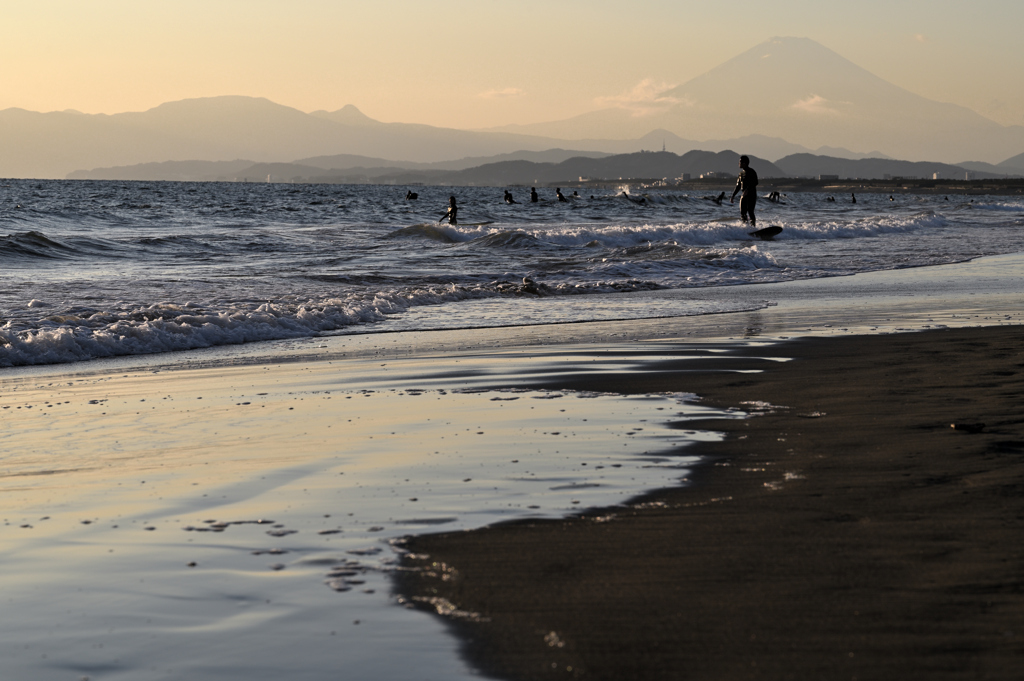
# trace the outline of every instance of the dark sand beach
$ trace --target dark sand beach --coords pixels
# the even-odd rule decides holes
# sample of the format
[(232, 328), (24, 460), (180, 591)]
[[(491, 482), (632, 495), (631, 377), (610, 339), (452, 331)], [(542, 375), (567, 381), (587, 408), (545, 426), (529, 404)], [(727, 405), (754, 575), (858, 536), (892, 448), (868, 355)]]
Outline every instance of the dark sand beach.
[(0, 519), (6, 618), (0, 639), (0, 679), (223, 679), (424, 678), (766, 679), (1019, 678), (1021, 665), (1024, 462), (1021, 255), (953, 265), (759, 286), (644, 292), (621, 299), (622, 307), (698, 296), (712, 303), (763, 299), (746, 313), (345, 336), (64, 365), (7, 369), (0, 387)]
[[(661, 361), (654, 371), (559, 378), (558, 388), (629, 392), (684, 391), (700, 395), (705, 402), (757, 413), (753, 418), (679, 423), (678, 428), (726, 432), (725, 441), (699, 445), (708, 462), (694, 470), (688, 485), (659, 492), (622, 507), (595, 511), (562, 521), (529, 521), (411, 539), (400, 591), (423, 605), (464, 614), (447, 618), (463, 638), (467, 657), (485, 673), (507, 679), (1020, 679), (1024, 663), (1024, 361), (1022, 326), (1007, 326), (798, 340), (742, 350), (731, 359)], [(756, 373), (719, 371), (723, 365)]]

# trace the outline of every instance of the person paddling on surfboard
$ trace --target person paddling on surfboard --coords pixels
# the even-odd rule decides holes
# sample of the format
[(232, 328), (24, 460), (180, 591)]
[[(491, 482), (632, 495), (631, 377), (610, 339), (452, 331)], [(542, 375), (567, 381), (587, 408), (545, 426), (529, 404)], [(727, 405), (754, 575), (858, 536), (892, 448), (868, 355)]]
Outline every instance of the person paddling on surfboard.
[(443, 221), (447, 218), (452, 226), (457, 224), (457, 215), (458, 209), (455, 196), (451, 196), (449, 200), (449, 206), (445, 215), (444, 215), (439, 219), (439, 223)]
[(504, 201), (508, 204), (515, 204), (516, 202), (513, 197), (510, 191), (505, 190), (504, 195)]
[(740, 203), (741, 216), (744, 223), (749, 222), (752, 227), (756, 227), (756, 219), (754, 211), (757, 198), (756, 189), (758, 182), (757, 174), (749, 165), (749, 158), (744, 154), (739, 161), (740, 170), (735, 189), (729, 203), (733, 203), (737, 193), (742, 192)]

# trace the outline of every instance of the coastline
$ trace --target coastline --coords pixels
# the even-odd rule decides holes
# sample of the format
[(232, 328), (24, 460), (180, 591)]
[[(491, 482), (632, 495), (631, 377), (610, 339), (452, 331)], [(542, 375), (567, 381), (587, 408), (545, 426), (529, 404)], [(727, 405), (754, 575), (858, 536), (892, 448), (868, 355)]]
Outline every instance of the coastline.
[[(481, 621), (451, 621), (463, 638), (467, 656), (486, 673), (507, 679), (738, 678), (1017, 678), (1023, 657), (1024, 592), (1020, 579), (1024, 556), (1018, 540), (1024, 521), (1024, 423), (1018, 409), (1024, 394), (1024, 354), (1020, 327), (928, 331), (924, 333), (801, 340), (747, 351), (743, 366), (762, 373), (702, 372), (686, 362), (660, 362), (657, 371), (558, 380), (560, 388), (695, 392), (718, 406), (768, 403), (754, 419), (680, 422), (679, 428), (708, 428), (729, 434), (722, 443), (702, 443), (698, 450), (711, 461), (693, 472), (693, 485), (659, 491), (622, 508), (604, 509), (562, 521), (525, 521), (466, 533), (419, 536), (410, 540), (400, 591), (411, 599), (440, 598)], [(951, 423), (985, 426), (976, 431), (951, 429)], [(793, 361), (764, 361), (773, 355)]]
[[(1015, 378), (1022, 256), (1004, 256), (957, 265), (773, 285), (638, 294), (763, 301), (747, 313), (586, 323), (340, 336), (4, 371), (4, 445), (17, 455), (3, 459), (4, 547), (13, 562), (7, 582), (23, 620), (8, 630), (4, 669), (27, 678), (65, 678), (69, 670), (114, 678), (163, 678), (170, 672), (214, 680), (230, 672), (261, 680), (302, 672), (312, 678), (341, 661), (381, 678), (407, 678), (410, 670), (429, 669), (434, 678), (470, 678), (441, 622), (385, 602), (390, 568), (364, 552), (381, 544), (376, 526), (405, 534), (432, 532), (450, 520), (423, 515), (423, 496), (401, 481), (417, 458), (396, 459), (376, 492), (359, 492), (351, 460), (334, 460), (351, 449), (381, 455), (409, 450), (397, 429), (420, 433), (423, 419), (404, 405), (426, 400), (440, 440), (460, 434), (462, 426), (488, 432), (494, 451), (511, 460), (520, 441), (498, 429), (516, 421), (536, 431), (545, 418), (559, 418), (566, 401), (496, 402), (508, 413), (480, 412), (477, 390), (582, 390), (589, 394), (697, 393), (718, 413), (752, 399), (791, 407), (755, 419), (681, 420), (677, 434), (706, 429), (747, 436), (699, 446), (711, 463), (674, 473), (610, 522), (570, 520), (523, 523), (458, 532), (451, 565), (490, 584), (480, 592), (490, 605), (507, 597), (541, 615), (550, 585), (576, 598), (594, 623), (625, 612), (629, 626), (586, 638), (557, 623), (510, 621), (498, 638), (521, 648), (476, 648), (471, 660), (508, 678), (532, 678), (538, 630), (541, 656), (581, 654), (591, 645), (615, 658), (607, 669), (650, 678), (679, 676), (676, 667), (629, 667), (648, 641), (665, 647), (718, 645), (716, 654), (687, 660), (687, 669), (724, 658), (792, 666), (784, 656), (746, 658), (716, 639), (684, 638), (720, 613), (719, 636), (746, 627), (748, 602), (771, 614), (803, 593), (785, 575), (798, 574), (807, 551), (779, 563), (783, 545), (800, 533), (779, 526), (826, 512), (832, 520), (804, 525), (831, 538), (836, 528), (897, 527), (883, 511), (890, 487), (868, 508), (824, 512), (799, 494), (810, 485), (828, 482), (828, 499), (900, 480), (890, 466), (874, 478), (858, 471), (851, 484), (837, 483), (841, 470), (788, 453), (777, 432), (795, 430), (818, 443), (843, 432), (860, 433), (892, 371), (941, 371), (937, 403), (920, 406), (920, 415), (965, 419), (959, 388), (999, 393), (970, 422), (1021, 402)], [(923, 486), (943, 502), (947, 488), (983, 489), (992, 500), (1015, 483), (984, 478), (1005, 463), (1007, 477), (1024, 439), (1015, 421), (974, 434), (902, 425), (887, 430), (934, 449), (949, 441), (994, 447), (984, 470), (912, 474), (911, 480), (951, 479)], [(978, 578), (952, 584), (961, 608), (987, 608), (1015, 618), (1016, 577), (994, 583)], [(895, 549), (956, 553), (960, 536), (927, 524), (925, 510), (917, 509), (913, 527), (931, 533), (929, 543), (900, 534)], [(862, 384), (857, 399), (835, 389), (836, 364), (795, 381), (785, 373), (837, 355), (851, 363), (841, 385)], [(1008, 358), (963, 356), (982, 365), (955, 377), (944, 353), (968, 352), (994, 342)], [(674, 570), (694, 555), (694, 546), (717, 559), (718, 574), (684, 576)], [(658, 620), (664, 594), (706, 596), (683, 613)], [(735, 535), (721, 529), (744, 515), (730, 510), (735, 499), (766, 502)], [(1019, 554), (1002, 552), (994, 529), (980, 568), (1007, 557), (1010, 572), (1020, 567)], [(565, 497), (558, 515), (610, 503), (589, 503), (582, 487)], [(850, 562), (843, 574), (864, 575), (854, 536), (836, 560)], [(737, 561), (734, 543), (753, 547), (760, 533), (781, 543)], [(889, 544), (872, 554), (888, 577), (902, 574)], [(597, 399), (578, 400), (590, 422), (617, 415)], [(585, 659), (566, 658), (557, 674), (596, 674)], [(503, 537), (477, 567), (468, 564), (484, 537)], [(321, 639), (336, 632), (357, 643), (343, 656)], [(853, 588), (834, 580), (811, 592), (839, 598)], [(1007, 625), (996, 662), (1001, 662), (1018, 640)], [(963, 521), (975, 529), (992, 520), (972, 508)], [(756, 589), (762, 565), (772, 566), (768, 591)], [(390, 672), (381, 669), (380, 645), (407, 647), (387, 654)], [(435, 534), (411, 540), (417, 551), (443, 539)], [(1010, 508), (1003, 529), (1018, 530), (1021, 513)], [(385, 502), (380, 522), (358, 507)], [(485, 609), (451, 593), (462, 611)], [(342, 510), (341, 499), (363, 493), (355, 508)], [(252, 521), (271, 517), (281, 537)], [(699, 516), (700, 524), (681, 522), (682, 507)], [(121, 604), (98, 615), (92, 600)], [(277, 648), (306, 661), (300, 671)], [(866, 639), (883, 635), (855, 627), (848, 630)], [(681, 488), (670, 485), (681, 474), (696, 484)], [(796, 412), (826, 411), (822, 418), (802, 419)], [(606, 446), (600, 442), (585, 451), (585, 462)], [(915, 334), (893, 332), (979, 325)], [(858, 404), (860, 421), (841, 416)], [(452, 427), (451, 415), (477, 420)], [(594, 595), (617, 592), (613, 602), (595, 600)], [(629, 415), (612, 432), (631, 430)], [(479, 625), (462, 623), (479, 642)], [(787, 513), (775, 508), (780, 499), (791, 499)], [(513, 417), (512, 405), (536, 411)], [(197, 646), (211, 653), (181, 657)], [(557, 474), (582, 480), (578, 469)], [(494, 496), (484, 485), (478, 499)], [(434, 561), (447, 549), (431, 548)]]

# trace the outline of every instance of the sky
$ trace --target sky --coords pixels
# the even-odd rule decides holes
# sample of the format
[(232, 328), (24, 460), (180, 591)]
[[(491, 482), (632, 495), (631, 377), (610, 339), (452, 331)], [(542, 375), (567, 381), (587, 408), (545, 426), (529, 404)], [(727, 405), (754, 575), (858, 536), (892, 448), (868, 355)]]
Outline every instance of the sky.
[(1024, 125), (1024, 59), (1018, 34), (1024, 22), (1024, 3), (1019, 0), (810, 2), (805, 0), (737, 1), (727, 4), (679, 0), (636, 0), (626, 3), (598, 0), (519, 0), (511, 4), (484, 0), (35, 0), (6, 3), (3, 19), (6, 35), (0, 43), (0, 108), (17, 107), (35, 111), (77, 110), (87, 113), (142, 111), (170, 100), (234, 94), (263, 97), (305, 111), (336, 110), (350, 103), (377, 120), (463, 128), (481, 128), (558, 120), (646, 96), (688, 80), (774, 36), (807, 36), (886, 80), (927, 98), (966, 106), (1004, 125)]

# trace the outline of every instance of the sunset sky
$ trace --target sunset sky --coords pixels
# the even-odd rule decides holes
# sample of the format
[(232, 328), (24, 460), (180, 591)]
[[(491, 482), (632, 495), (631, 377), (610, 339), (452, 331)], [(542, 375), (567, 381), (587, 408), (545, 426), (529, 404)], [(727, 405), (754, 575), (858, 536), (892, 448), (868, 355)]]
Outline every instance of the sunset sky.
[(175, 99), (232, 94), (259, 96), (306, 111), (354, 105), (378, 120), (473, 128), (555, 120), (652, 94), (686, 81), (774, 36), (810, 37), (888, 81), (929, 98), (967, 106), (1003, 124), (1024, 125), (1024, 63), (1018, 34), (1024, 22), (1024, 4), (1018, 0), (809, 2), (801, 0), (719, 3), (647, 0), (626, 3), (597, 0), (520, 1), (500, 4), (491, 0), (344, 1), (332, 0), (38, 0), (7, 4), (4, 14), (5, 36), (0, 45), (0, 108), (17, 107), (38, 111), (74, 109), (88, 113), (138, 112)]

